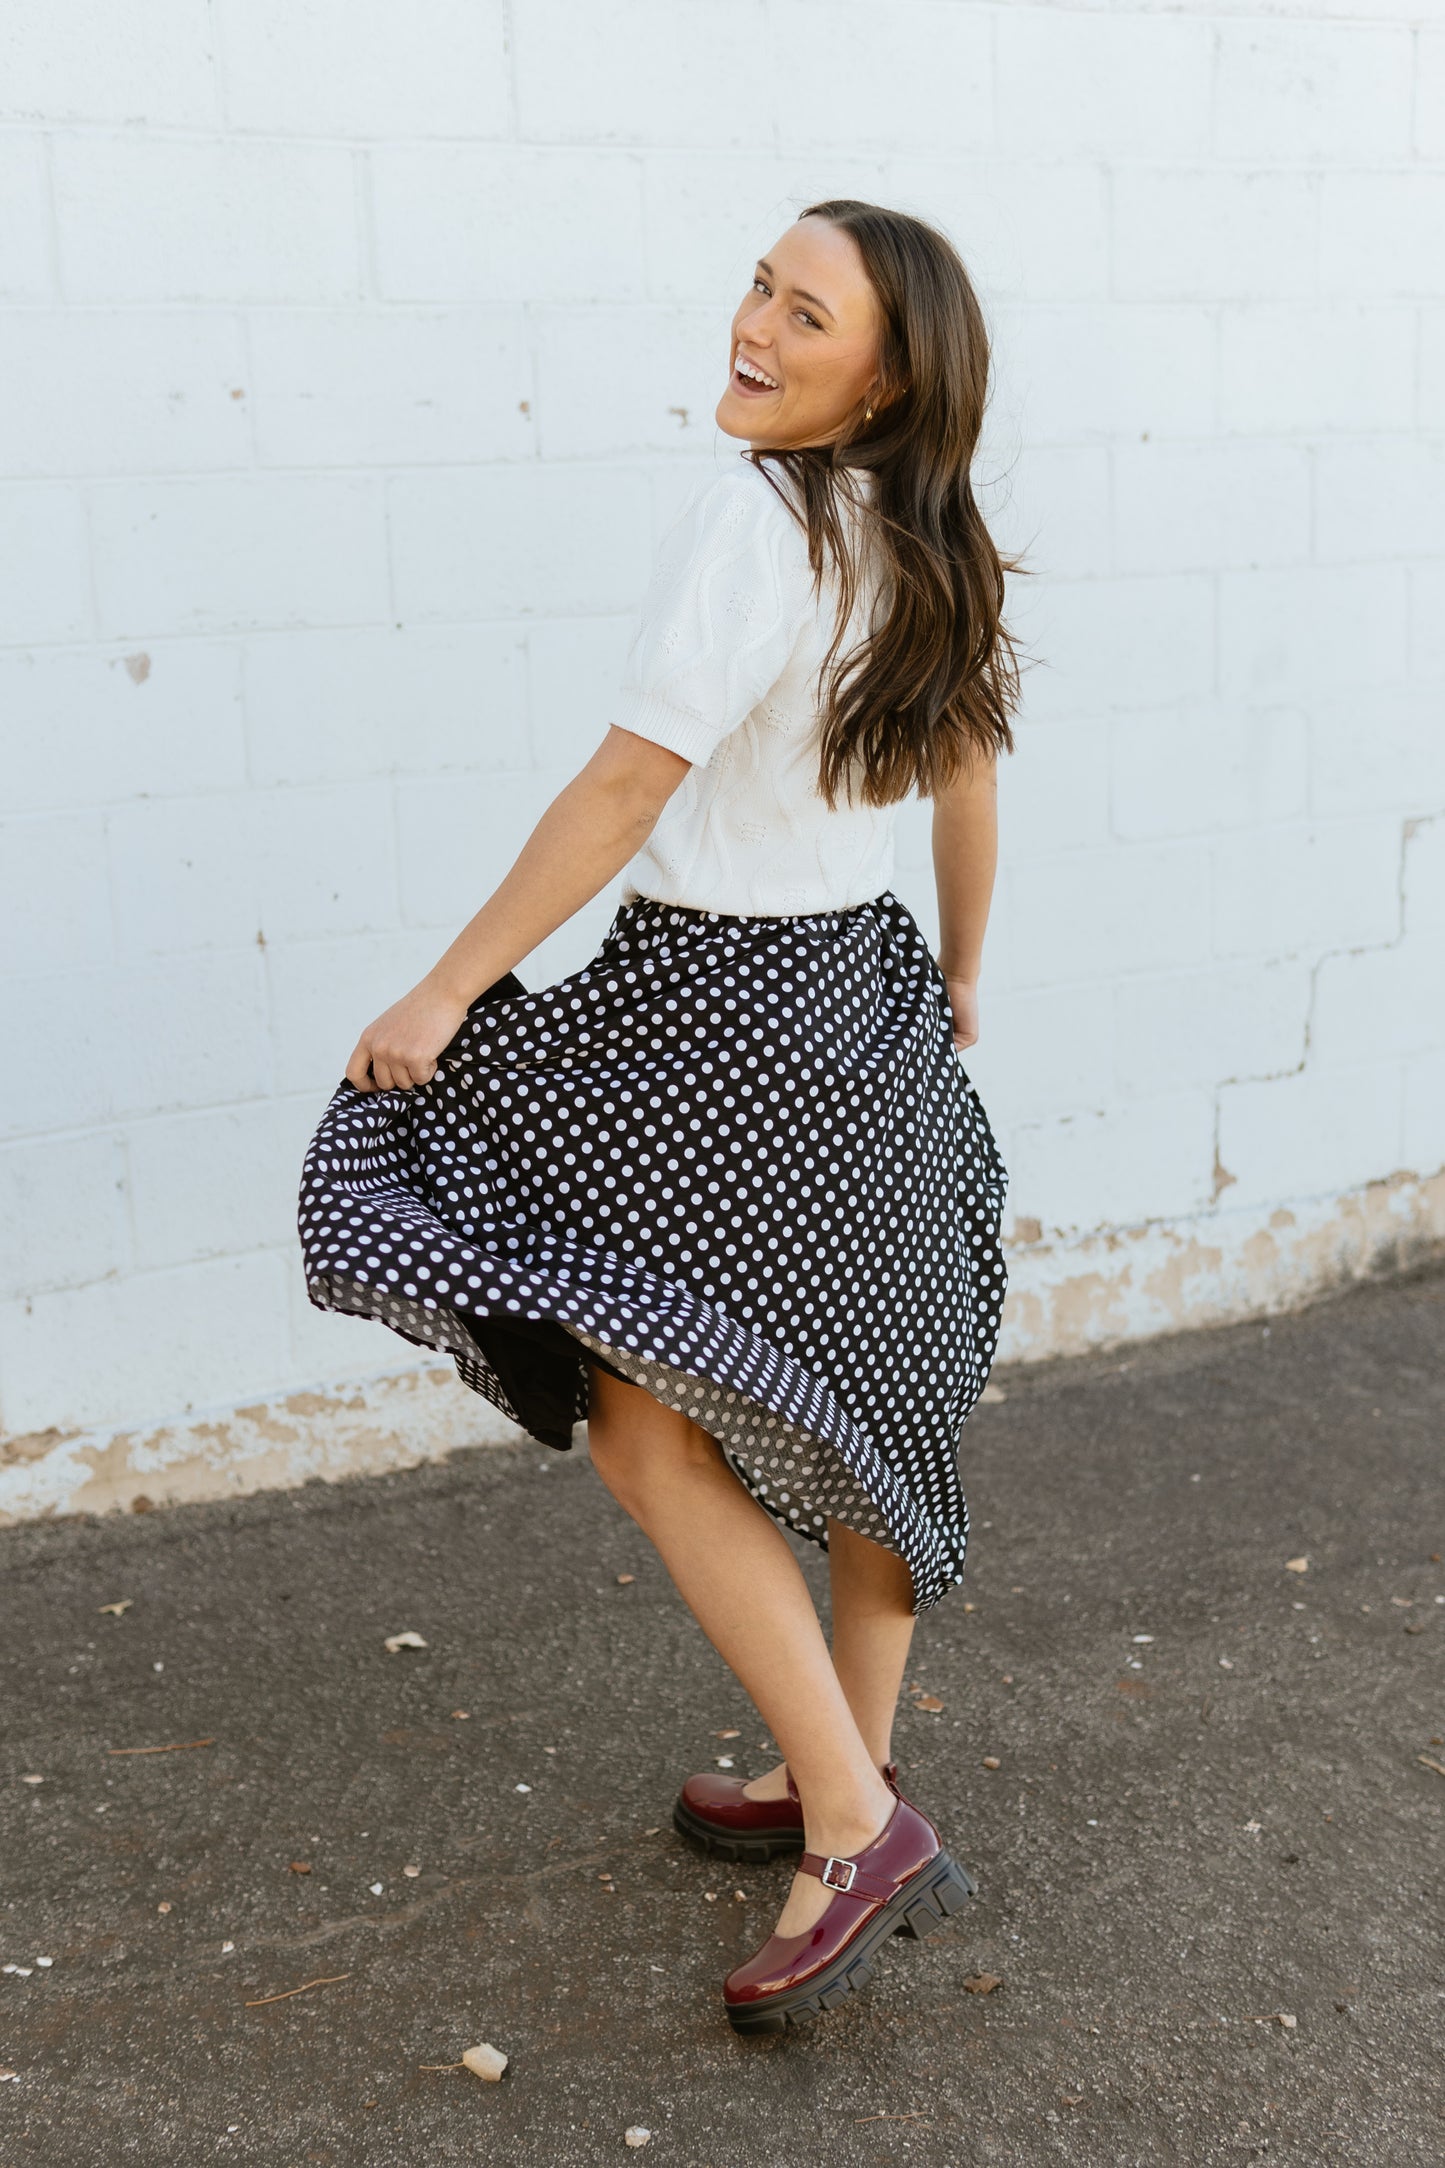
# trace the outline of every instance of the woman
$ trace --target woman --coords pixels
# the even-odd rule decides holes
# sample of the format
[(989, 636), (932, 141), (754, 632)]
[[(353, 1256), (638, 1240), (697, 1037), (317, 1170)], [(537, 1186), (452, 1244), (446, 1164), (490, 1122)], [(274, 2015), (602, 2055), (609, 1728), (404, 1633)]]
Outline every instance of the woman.
[[(689, 1778), (674, 1808), (680, 1830), (735, 1860), (802, 1853), (775, 1934), (723, 1983), (726, 2012), (739, 2032), (779, 2031), (844, 1999), (884, 1935), (936, 1927), (972, 1888), (929, 1820), (899, 1793), (889, 1738), (915, 1616), (961, 1578), (968, 1524), (955, 1466), (960, 1428), (988, 1378), (1006, 1280), (997, 1237), (1008, 1173), (958, 1053), (977, 1039), (977, 984), (996, 857), (994, 767), (1017, 696), (1017, 665), (1000, 617), (1004, 571), (969, 491), (989, 364), (986, 334), (969, 279), (947, 240), (913, 217), (845, 199), (814, 204), (774, 243), (737, 311), (717, 426), (749, 448), (700, 489), (665, 537), (625, 672), (620, 722), (545, 813), (503, 882), (424, 980), (363, 1031), (306, 1157), (299, 1221), (311, 1299), (453, 1353), (462, 1380), (561, 1450), (583, 1417), (598, 1475), (655, 1544), (684, 1600), (750, 1695), (787, 1759), (761, 1779)], [(931, 798), (942, 963), (891, 888), (894, 808), (911, 789)], [(599, 952), (571, 978), (527, 994), (511, 968), (622, 872), (623, 898)], [(825, 1546), (831, 1566), (832, 1654), (783, 1526)]]

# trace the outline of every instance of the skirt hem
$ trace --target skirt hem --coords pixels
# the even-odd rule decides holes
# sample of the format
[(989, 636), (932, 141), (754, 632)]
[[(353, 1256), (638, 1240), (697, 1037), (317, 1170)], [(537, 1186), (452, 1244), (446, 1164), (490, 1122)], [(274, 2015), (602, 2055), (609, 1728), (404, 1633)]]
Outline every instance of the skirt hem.
[[(678, 1398), (667, 1397), (649, 1379), (629, 1378), (715, 1435), (744, 1486), (780, 1525), (827, 1551), (827, 1531), (788, 1511), (789, 1498), (775, 1498), (755, 1452), (760, 1427), (834, 1456), (873, 1506), (913, 1581), (915, 1613), (929, 1608), (962, 1579), (968, 1532), (967, 1507), (962, 1505), (955, 1546), (945, 1546), (917, 1512), (902, 1485), (823, 1380), (771, 1341), (680, 1288), (662, 1296), (672, 1317), (685, 1302), (707, 1338), (685, 1369), (646, 1333), (646, 1312), (630, 1319), (596, 1320), (599, 1330), (533, 1304), (514, 1314), (466, 1312), (432, 1298), (411, 1297), (332, 1270), (308, 1279), (307, 1293), (314, 1307), (381, 1321), (412, 1344), (452, 1355), (461, 1380), (539, 1442), (559, 1451), (571, 1450), (575, 1426), (587, 1418), (589, 1349), (625, 1378), (628, 1366), (659, 1369), (684, 1382)], [(575, 1347), (575, 1362), (566, 1361), (565, 1342)]]

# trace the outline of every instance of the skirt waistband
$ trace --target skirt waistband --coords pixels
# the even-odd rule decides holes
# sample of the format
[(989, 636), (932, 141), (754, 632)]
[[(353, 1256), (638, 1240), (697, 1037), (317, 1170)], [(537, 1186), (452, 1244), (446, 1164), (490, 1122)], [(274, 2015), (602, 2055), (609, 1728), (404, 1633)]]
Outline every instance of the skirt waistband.
[(659, 924), (693, 925), (722, 928), (777, 928), (792, 925), (825, 928), (852, 919), (860, 913), (897, 900), (891, 888), (851, 905), (817, 912), (788, 914), (776, 913), (739, 914), (663, 901), (640, 892), (618, 907), (618, 915)]

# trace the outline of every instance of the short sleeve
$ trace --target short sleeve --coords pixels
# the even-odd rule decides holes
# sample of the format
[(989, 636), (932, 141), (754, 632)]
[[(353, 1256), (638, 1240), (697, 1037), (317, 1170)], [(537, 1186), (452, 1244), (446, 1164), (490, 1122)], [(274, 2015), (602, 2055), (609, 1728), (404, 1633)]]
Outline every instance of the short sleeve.
[(752, 469), (720, 473), (689, 502), (662, 540), (642, 607), (641, 620), (626, 659), (614, 722), (667, 747), (696, 764), (706, 762), (717, 745), (742, 722), (782, 674), (811, 606), (813, 582), (804, 531), (764, 475)]

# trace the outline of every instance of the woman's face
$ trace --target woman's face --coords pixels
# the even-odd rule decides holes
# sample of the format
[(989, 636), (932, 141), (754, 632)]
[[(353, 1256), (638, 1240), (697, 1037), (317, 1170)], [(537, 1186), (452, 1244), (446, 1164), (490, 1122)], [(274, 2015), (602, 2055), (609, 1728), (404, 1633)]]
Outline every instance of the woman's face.
[[(876, 389), (881, 327), (879, 304), (852, 236), (820, 217), (805, 217), (786, 229), (757, 265), (755, 280), (736, 312), (731, 325), (731, 377), (716, 410), (715, 421), (727, 435), (748, 440), (753, 449), (794, 447), (835, 441), (849, 415)], [(771, 387), (740, 373), (741, 360), (773, 380)]]

